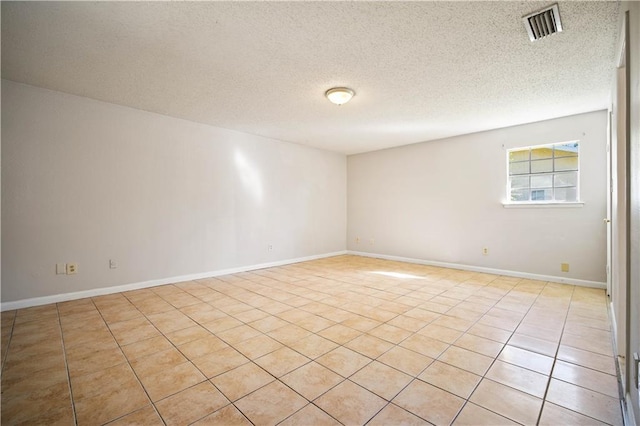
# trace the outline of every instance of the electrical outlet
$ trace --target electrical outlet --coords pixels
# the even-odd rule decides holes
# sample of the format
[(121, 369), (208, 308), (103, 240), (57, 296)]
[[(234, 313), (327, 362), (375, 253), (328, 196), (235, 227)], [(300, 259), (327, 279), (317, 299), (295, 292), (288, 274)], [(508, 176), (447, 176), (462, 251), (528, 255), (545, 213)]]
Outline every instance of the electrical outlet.
[(360, 237), (356, 237), (355, 239), (355, 243), (358, 244), (360, 244)]
[(569, 272), (569, 263), (561, 263), (561, 271), (564, 272)]
[(482, 254), (486, 256), (487, 255), (489, 254), (489, 249), (488, 247), (484, 247), (482, 250)]
[(69, 275), (76, 274), (78, 270), (78, 265), (75, 263), (67, 263), (66, 266), (66, 274)]
[(267, 248), (268, 251), (273, 251), (273, 245), (269, 244)]
[(117, 264), (116, 260), (112, 259), (110, 259), (109, 262), (109, 268), (111, 269), (115, 269), (117, 268)]
[(56, 266), (56, 274), (64, 274), (68, 273), (66, 271), (67, 265), (64, 263), (57, 263)]

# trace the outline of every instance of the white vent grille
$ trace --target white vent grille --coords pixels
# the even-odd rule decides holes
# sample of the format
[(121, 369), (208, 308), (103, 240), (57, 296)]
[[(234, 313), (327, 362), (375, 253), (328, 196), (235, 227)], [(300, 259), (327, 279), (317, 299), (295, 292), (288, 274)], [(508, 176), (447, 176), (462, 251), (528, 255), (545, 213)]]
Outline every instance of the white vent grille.
[(557, 4), (556, 4), (537, 12), (523, 17), (523, 20), (530, 39), (532, 42), (555, 33), (562, 31), (562, 25), (560, 19), (559, 9)]

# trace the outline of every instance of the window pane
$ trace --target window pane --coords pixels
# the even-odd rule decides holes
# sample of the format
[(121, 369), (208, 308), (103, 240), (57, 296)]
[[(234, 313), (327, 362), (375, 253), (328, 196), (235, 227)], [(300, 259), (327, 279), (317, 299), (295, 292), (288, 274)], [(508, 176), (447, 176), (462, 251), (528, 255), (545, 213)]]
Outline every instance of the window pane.
[(551, 146), (544, 146), (542, 147), (532, 148), (531, 151), (531, 158), (532, 160), (541, 159), (545, 159), (552, 158), (553, 154), (553, 147)]
[(518, 189), (523, 188), (528, 189), (529, 187), (529, 176), (518, 176), (514, 177), (510, 177), (510, 184), (512, 189)]
[(573, 187), (569, 187), (565, 188), (555, 188), (555, 201), (577, 201), (577, 188)]
[(550, 188), (554, 185), (552, 185), (553, 179), (553, 175), (543, 175), (539, 176), (531, 176), (531, 188)]
[(507, 196), (513, 202), (550, 202), (555, 201), (564, 202), (578, 201), (579, 171), (579, 142), (554, 144), (518, 149), (511, 151), (507, 151), (508, 163), (508, 175), (509, 183)]
[(510, 151), (509, 154), (509, 162), (520, 161), (528, 161), (529, 159), (529, 149), (525, 149), (527, 150)]
[(543, 160), (531, 161), (531, 173), (539, 173), (552, 172), (553, 170), (553, 160), (549, 159), (550, 160)]
[(509, 163), (509, 175), (528, 174), (529, 172), (529, 165), (531, 163), (527, 162), (529, 161), (525, 162)]
[(556, 188), (561, 187), (576, 187), (578, 179), (578, 172), (569, 172), (567, 173), (562, 173), (554, 175), (554, 185)]
[(511, 191), (511, 201), (529, 201), (529, 190), (527, 189), (516, 189)]
[(579, 149), (578, 143), (574, 142), (572, 143), (556, 145), (555, 148), (555, 157), (558, 158), (558, 157), (573, 156), (577, 157)]
[(537, 190), (531, 190), (531, 200), (534, 201), (552, 200), (553, 193), (553, 189), (539, 189)]
[(555, 158), (555, 167), (556, 171), (573, 170), (578, 170), (578, 157), (566, 157), (562, 158)]

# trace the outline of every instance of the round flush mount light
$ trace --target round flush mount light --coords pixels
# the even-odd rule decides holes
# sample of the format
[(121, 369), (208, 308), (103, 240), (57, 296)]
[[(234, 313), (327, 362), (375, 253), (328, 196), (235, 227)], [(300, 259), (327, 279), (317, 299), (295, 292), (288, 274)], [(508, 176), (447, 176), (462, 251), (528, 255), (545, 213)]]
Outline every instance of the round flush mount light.
[(337, 87), (328, 90), (325, 94), (329, 101), (337, 105), (341, 105), (347, 103), (355, 94), (354, 90), (344, 87)]

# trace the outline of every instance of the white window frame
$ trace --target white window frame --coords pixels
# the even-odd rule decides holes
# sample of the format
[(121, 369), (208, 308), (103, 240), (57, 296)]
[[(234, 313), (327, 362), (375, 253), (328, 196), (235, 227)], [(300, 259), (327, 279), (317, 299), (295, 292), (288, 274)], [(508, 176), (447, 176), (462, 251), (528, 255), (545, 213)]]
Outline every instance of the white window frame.
[[(569, 140), (571, 141), (558, 142), (535, 145), (516, 147), (507, 149), (505, 159), (506, 163), (506, 198), (502, 205), (506, 208), (534, 208), (557, 207), (581, 207), (585, 204), (581, 200), (580, 180), (581, 160), (580, 148), (581, 142), (578, 140)], [(537, 200), (521, 201), (511, 201), (511, 181), (509, 173), (509, 154), (514, 151), (520, 151), (566, 144), (578, 143), (578, 164), (577, 173), (576, 196), (576, 201)], [(553, 176), (560, 172), (553, 171), (549, 173)], [(527, 176), (532, 177), (531, 173), (521, 176)], [(555, 155), (551, 158), (555, 159)], [(532, 162), (529, 157), (529, 162)]]

